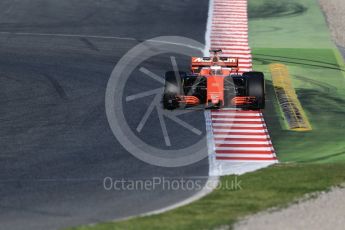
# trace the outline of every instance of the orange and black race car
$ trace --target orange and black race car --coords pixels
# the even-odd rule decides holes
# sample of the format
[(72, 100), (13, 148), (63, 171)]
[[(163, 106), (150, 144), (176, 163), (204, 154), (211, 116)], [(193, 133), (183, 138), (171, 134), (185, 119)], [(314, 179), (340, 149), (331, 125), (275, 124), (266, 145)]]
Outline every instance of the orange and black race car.
[(265, 95), (264, 74), (261, 72), (246, 72), (239, 75), (238, 59), (230, 57), (220, 57), (221, 49), (211, 50), (212, 57), (192, 57), (191, 68), (190, 73), (179, 71), (168, 71), (165, 75), (165, 86), (163, 98), (163, 105), (165, 109), (171, 110), (179, 108), (194, 107), (211, 108), (238, 107), (248, 109), (263, 109), (265, 106)]

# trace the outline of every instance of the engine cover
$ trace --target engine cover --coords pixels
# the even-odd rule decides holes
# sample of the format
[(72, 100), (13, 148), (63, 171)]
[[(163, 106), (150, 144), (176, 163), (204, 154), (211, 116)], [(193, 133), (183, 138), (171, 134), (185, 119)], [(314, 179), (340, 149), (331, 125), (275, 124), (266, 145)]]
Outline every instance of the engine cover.
[(213, 105), (218, 104), (223, 105), (224, 99), (224, 77), (222, 76), (211, 76), (207, 77), (207, 103), (212, 103)]

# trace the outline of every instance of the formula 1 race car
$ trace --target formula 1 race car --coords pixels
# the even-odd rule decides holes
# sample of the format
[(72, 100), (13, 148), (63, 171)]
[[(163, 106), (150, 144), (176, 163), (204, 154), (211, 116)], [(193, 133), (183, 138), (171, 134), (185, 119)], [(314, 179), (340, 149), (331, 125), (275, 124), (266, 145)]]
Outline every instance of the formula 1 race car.
[(216, 109), (221, 108), (234, 107), (238, 107), (246, 109), (263, 109), (265, 106), (265, 97), (264, 74), (261, 72), (246, 72), (239, 75), (238, 58), (226, 57), (220, 57), (221, 49), (210, 50), (211, 57), (192, 57), (191, 68), (190, 73), (179, 71), (168, 71), (165, 75), (165, 86), (163, 98), (163, 105), (165, 109), (172, 110), (179, 108), (193, 107), (197, 108), (199, 107)]

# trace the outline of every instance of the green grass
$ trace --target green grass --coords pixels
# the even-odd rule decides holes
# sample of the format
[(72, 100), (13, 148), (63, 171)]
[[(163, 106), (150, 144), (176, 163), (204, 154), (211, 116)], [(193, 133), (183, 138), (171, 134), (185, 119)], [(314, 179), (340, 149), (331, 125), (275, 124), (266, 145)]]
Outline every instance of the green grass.
[[(344, 119), (345, 115), (345, 69), (343, 60), (339, 56), (339, 52), (331, 41), (325, 20), (316, 1), (312, 0), (299, 1), (295, 0), (250, 0), (249, 9), (251, 17), (250, 24), (250, 45), (253, 49), (254, 69), (265, 72), (267, 83), (267, 97), (269, 101), (265, 112), (266, 120), (271, 137), (280, 161), (285, 162), (336, 162), (345, 160), (345, 135), (344, 131), (345, 125)], [(309, 132), (299, 132), (287, 130), (272, 87), (271, 78), (268, 67), (272, 63), (282, 63), (288, 66), (292, 81), (299, 99), (311, 123), (313, 130)], [(263, 6), (270, 10), (261, 11)]]
[(231, 226), (236, 220), (249, 214), (273, 207), (282, 207), (306, 194), (326, 190), (332, 186), (340, 185), (345, 182), (345, 163), (340, 164), (289, 164), (279, 165), (237, 177), (242, 189), (227, 190), (225, 186), (227, 181), (229, 183), (235, 180), (235, 176), (226, 176), (221, 179), (222, 184), (222, 188), (215, 191), (202, 199), (187, 206), (176, 209), (163, 214), (151, 216), (136, 218), (125, 221), (104, 223), (93, 226), (86, 226), (71, 228), (69, 230), (113, 230), (124, 229), (128, 230), (135, 229), (154, 229), (176, 230), (213, 229), (218, 226), (227, 225)]
[[(256, 70), (264, 71), (267, 78), (267, 95), (270, 100), (265, 111), (266, 120), (271, 137), (280, 161), (307, 162), (337, 162), (345, 160), (345, 137), (344, 139), (345, 96), (344, 79), (341, 72), (342, 66), (339, 65), (332, 49), (267, 49), (261, 48), (254, 51)], [(286, 130), (283, 124), (283, 117), (280, 112), (273, 90), (267, 65), (275, 62), (282, 63), (287, 65), (298, 97), (311, 123), (313, 130), (308, 132), (299, 132)], [(299, 53), (298, 57), (295, 53)]]
[(330, 48), (334, 48), (326, 22), (318, 4), (317, 0), (249, 0), (249, 5), (250, 25), (249, 32), (250, 44), (252, 48)]

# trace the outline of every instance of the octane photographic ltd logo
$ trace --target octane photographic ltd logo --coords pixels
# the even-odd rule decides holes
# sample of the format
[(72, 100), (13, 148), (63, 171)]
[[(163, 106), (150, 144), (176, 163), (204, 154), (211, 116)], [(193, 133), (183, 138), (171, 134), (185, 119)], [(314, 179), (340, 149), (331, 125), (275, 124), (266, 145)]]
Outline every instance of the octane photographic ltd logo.
[[(194, 40), (188, 38), (175, 36), (164, 36), (145, 41), (137, 45), (126, 53), (117, 64), (113, 70), (107, 85), (106, 91), (105, 104), (107, 118), (112, 131), (114, 135), (121, 145), (132, 155), (145, 162), (153, 165), (165, 167), (176, 167), (189, 165), (199, 161), (207, 157), (206, 134), (201, 130), (179, 117), (189, 113), (193, 113), (193, 110), (178, 110), (174, 111), (164, 110), (161, 102), (165, 83), (164, 77), (159, 75), (143, 66), (144, 62), (156, 56), (167, 54), (183, 55), (189, 57), (203, 55), (204, 45)], [(138, 71), (150, 79), (154, 83), (158, 83), (160, 87), (141, 92), (137, 92), (131, 95), (126, 95), (125, 90), (129, 79), (133, 72)], [(176, 126), (186, 130), (192, 135), (199, 137), (195, 142), (181, 148), (179, 148), (179, 143), (172, 142), (166, 121), (174, 122)], [(140, 112), (141, 118), (137, 124), (131, 126), (128, 117), (125, 112), (125, 107), (137, 100), (141, 100), (144, 98), (150, 98), (151, 102)], [(157, 123), (160, 127), (160, 130), (155, 130), (156, 138), (160, 140), (165, 146), (165, 148), (148, 143), (140, 138), (140, 134), (146, 129), (150, 129), (147, 121), (156, 113)], [(174, 55), (170, 55), (170, 69), (178, 73), (178, 64)]]

